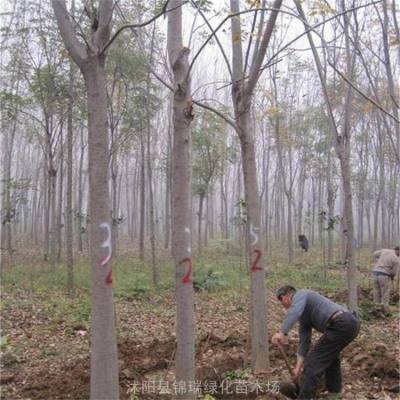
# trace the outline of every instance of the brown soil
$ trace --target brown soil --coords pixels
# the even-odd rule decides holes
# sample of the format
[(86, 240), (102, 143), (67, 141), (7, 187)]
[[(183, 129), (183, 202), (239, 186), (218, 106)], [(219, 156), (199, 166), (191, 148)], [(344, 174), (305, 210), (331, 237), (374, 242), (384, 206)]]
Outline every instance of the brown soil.
[[(13, 400), (27, 399), (60, 400), (68, 399), (79, 400), (89, 398), (89, 333), (84, 326), (70, 328), (66, 321), (55, 321), (45, 316), (40, 308), (40, 299), (29, 299), (4, 314), (4, 326), (10, 338), (10, 345), (2, 356), (2, 398)], [(203, 294), (196, 299), (197, 320), (198, 327), (196, 348), (197, 380), (204, 382), (215, 382), (220, 385), (230, 377), (234, 388), (241, 379), (249, 382), (250, 388), (258, 382), (275, 382), (287, 379), (288, 375), (284, 362), (274, 347), (270, 347), (271, 368), (264, 375), (252, 376), (248, 369), (247, 306), (230, 300), (223, 300)], [(116, 315), (121, 315), (119, 323), (120, 333), (119, 339), (120, 391), (122, 400), (134, 399), (132, 392), (135, 383), (153, 379), (173, 382), (175, 349), (173, 294), (151, 300), (152, 311), (145, 309), (138, 313), (143, 304), (138, 300), (118, 303)], [(396, 399), (400, 374), (398, 361), (399, 357), (398, 343), (394, 338), (398, 337), (398, 320), (391, 316), (382, 325), (382, 320), (364, 321), (359, 337), (343, 353), (344, 399)], [(274, 298), (270, 298), (270, 333), (274, 332), (278, 327), (283, 315)], [(270, 392), (263, 397), (254, 390), (246, 396), (242, 394), (218, 396), (222, 398), (244, 398), (284, 399), (281, 395)], [(288, 357), (294, 365), (298, 334), (293, 332), (286, 347)], [(140, 394), (139, 399), (169, 399), (170, 395)], [(370, 290), (361, 290), (361, 298), (370, 298)], [(26, 317), (21, 326), (21, 315), (30, 315), (29, 321)], [(344, 296), (342, 291), (335, 296), (336, 300)], [(154, 316), (155, 309), (160, 313)], [(67, 336), (68, 327), (71, 333)]]

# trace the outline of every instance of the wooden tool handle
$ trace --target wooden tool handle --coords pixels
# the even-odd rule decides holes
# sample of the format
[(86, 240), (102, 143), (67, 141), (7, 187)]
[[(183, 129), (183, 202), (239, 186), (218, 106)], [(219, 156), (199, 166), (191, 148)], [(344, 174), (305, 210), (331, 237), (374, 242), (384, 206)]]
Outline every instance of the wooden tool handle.
[(296, 378), (287, 356), (285, 351), (282, 345), (278, 345), (278, 348), (283, 358), (291, 376), (294, 382), (297, 382), (297, 378)]

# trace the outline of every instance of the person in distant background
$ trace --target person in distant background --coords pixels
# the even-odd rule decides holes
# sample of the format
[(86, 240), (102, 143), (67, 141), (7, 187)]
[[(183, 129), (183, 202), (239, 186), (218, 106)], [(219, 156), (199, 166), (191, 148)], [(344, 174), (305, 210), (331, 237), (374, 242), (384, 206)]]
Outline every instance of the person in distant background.
[(302, 234), (301, 233), (298, 237), (299, 241), (299, 246), (306, 252), (307, 252), (309, 248), (309, 244), (308, 240), (306, 236)]
[(375, 263), (374, 267), (372, 271), (373, 275), (373, 299), (375, 303), (379, 303), (385, 306), (389, 305), (391, 286), (391, 282), (398, 273), (399, 275), (400, 263), (400, 247), (397, 246), (393, 249), (384, 249), (374, 252), (373, 255)]

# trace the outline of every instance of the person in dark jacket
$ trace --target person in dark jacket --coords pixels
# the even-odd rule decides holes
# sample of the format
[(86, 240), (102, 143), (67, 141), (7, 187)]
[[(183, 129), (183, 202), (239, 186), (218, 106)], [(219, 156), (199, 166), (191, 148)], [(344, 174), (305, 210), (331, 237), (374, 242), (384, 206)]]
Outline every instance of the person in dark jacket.
[[(346, 346), (355, 339), (359, 331), (359, 322), (355, 313), (351, 312), (318, 293), (311, 290), (301, 290), (297, 291), (293, 286), (287, 285), (280, 288), (277, 292), (277, 298), (287, 311), (286, 315), (279, 332), (275, 333), (272, 338), (272, 342), (281, 347), (285, 342), (286, 337), (295, 324), (299, 321), (299, 342), (296, 366), (293, 371), (296, 379), (299, 379), (299, 390), (291, 398), (304, 399), (313, 399), (320, 379), (325, 373), (326, 381), (326, 389), (333, 393), (340, 393), (342, 386), (341, 368), (339, 354)], [(311, 346), (312, 328), (324, 334)]]
[(298, 236), (299, 242), (299, 246), (306, 252), (308, 251), (309, 247), (309, 243), (307, 237), (304, 235), (302, 234)]

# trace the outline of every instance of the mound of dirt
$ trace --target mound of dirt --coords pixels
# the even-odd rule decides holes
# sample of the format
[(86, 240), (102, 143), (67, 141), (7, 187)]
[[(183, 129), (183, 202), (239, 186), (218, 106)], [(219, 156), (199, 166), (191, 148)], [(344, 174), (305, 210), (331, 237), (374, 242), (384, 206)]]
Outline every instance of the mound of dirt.
[(377, 343), (368, 349), (363, 350), (358, 348), (356, 350), (361, 352), (354, 354), (349, 358), (351, 366), (351, 371), (356, 371), (358, 376), (364, 376), (364, 379), (379, 382), (379, 386), (384, 390), (389, 392), (396, 393), (399, 388), (399, 383), (400, 373), (399, 364), (395, 353), (387, 344), (381, 343)]
[[(372, 288), (366, 288), (358, 287), (358, 302), (367, 301), (373, 302), (373, 297)], [(344, 289), (344, 290), (338, 292), (333, 296), (332, 300), (336, 302), (344, 304), (347, 303), (348, 297), (348, 289)], [(394, 305), (395, 304), (399, 304), (399, 293), (392, 291), (390, 297), (390, 304)]]
[(80, 399), (89, 398), (89, 358), (81, 360), (75, 360), (73, 363), (63, 364), (60, 371), (52, 371), (46, 370), (31, 376), (24, 386), (23, 391), (24, 398), (41, 399)]
[[(373, 297), (372, 294), (372, 289), (370, 288), (366, 288), (358, 287), (358, 299), (359, 301), (368, 300), (372, 301)], [(333, 298), (333, 301), (344, 304), (347, 303), (348, 297), (348, 289), (345, 289), (335, 294)]]
[(161, 341), (157, 339), (151, 342), (147, 347), (129, 338), (118, 344), (119, 359), (124, 369), (125, 368), (133, 368), (132, 375), (140, 375), (153, 370), (166, 369), (172, 361), (174, 355), (176, 343), (174, 338), (165, 341)]
[[(23, 388), (24, 397), (38, 399), (81, 399), (89, 397), (90, 365), (89, 357), (63, 364), (60, 371), (41, 371), (30, 378)], [(126, 339), (118, 344), (120, 375), (120, 383), (123, 388), (128, 388), (135, 382), (141, 382), (147, 373), (159, 371), (163, 374), (174, 363), (176, 342), (173, 337), (165, 341), (155, 340), (145, 346), (130, 338)], [(243, 346), (246, 339), (236, 334), (220, 337), (211, 334), (200, 338), (196, 348), (201, 349), (202, 354), (197, 353), (197, 358), (203, 358), (196, 372), (197, 380), (208, 381), (212, 380), (218, 382), (223, 379), (223, 374), (228, 371), (236, 370), (244, 366), (244, 353)], [(121, 390), (121, 399), (129, 398), (125, 390)]]

